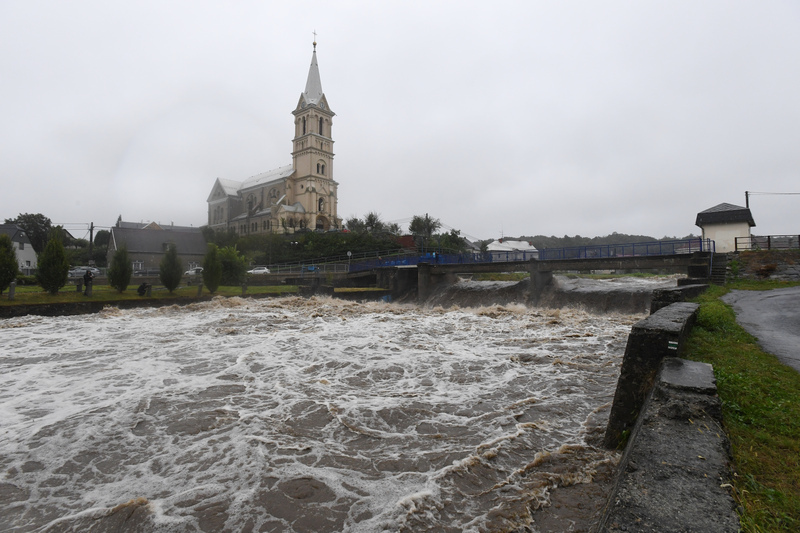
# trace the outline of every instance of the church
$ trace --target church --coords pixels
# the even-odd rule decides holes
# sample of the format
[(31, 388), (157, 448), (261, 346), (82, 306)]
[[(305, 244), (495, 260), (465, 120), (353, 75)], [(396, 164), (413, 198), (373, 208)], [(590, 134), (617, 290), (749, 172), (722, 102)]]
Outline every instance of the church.
[(331, 109), (323, 92), (316, 55), (316, 42), (313, 42), (314, 50), (306, 84), (294, 111), (294, 129), (292, 163), (239, 181), (217, 178), (208, 197), (208, 226), (214, 230), (235, 232), (239, 236), (263, 233), (275, 233), (288, 234), (303, 230), (328, 230), (341, 228), (342, 221), (337, 212), (337, 183), (333, 178), (333, 147), (332, 130), (334, 113)]

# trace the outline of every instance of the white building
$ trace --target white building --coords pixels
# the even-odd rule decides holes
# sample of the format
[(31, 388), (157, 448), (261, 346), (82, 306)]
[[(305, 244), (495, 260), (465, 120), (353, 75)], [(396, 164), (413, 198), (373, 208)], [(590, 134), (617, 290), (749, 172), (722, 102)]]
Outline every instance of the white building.
[(530, 242), (517, 240), (501, 239), (492, 242), (487, 245), (487, 251), (491, 256), (491, 261), (523, 261), (538, 258), (538, 251)]
[(0, 234), (5, 234), (9, 236), (15, 249), (20, 271), (26, 275), (30, 275), (32, 271), (37, 268), (37, 255), (31, 244), (29, 239), (23, 230), (14, 224), (0, 224)]
[(702, 230), (702, 238), (715, 241), (715, 251), (721, 253), (736, 251), (736, 237), (750, 238), (750, 228), (756, 225), (749, 208), (726, 203), (722, 203), (697, 214), (696, 223)]

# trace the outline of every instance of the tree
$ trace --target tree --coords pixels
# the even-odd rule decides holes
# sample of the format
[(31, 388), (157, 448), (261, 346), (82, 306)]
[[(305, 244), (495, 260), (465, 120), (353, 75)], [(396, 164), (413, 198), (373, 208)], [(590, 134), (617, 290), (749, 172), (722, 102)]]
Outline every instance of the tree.
[(68, 277), (69, 265), (63, 244), (58, 234), (54, 231), (51, 238), (47, 243), (43, 251), (38, 258), (38, 265), (36, 277), (39, 284), (47, 291), (52, 294), (57, 294), (60, 288), (66, 284)]
[(95, 234), (94, 241), (94, 246), (99, 247), (107, 247), (110, 241), (111, 233), (107, 230), (100, 230)]
[(0, 295), (5, 290), (16, 277), (18, 273), (18, 263), (15, 249), (10, 237), (5, 234), (0, 234)]
[(120, 293), (124, 292), (130, 283), (131, 277), (133, 272), (133, 268), (128, 256), (127, 246), (123, 246), (113, 254), (111, 265), (108, 270), (108, 276), (109, 284)]
[(218, 247), (213, 243), (208, 245), (208, 251), (204, 259), (202, 276), (203, 282), (212, 295), (218, 288), (222, 280), (223, 270), (223, 265), (219, 253)]
[(352, 216), (344, 222), (348, 230), (355, 233), (366, 233), (366, 228), (364, 222), (356, 216)]
[(220, 250), (219, 256), (222, 266), (222, 275), (221, 284), (227, 286), (234, 286), (242, 284), (245, 279), (247, 267), (246, 259), (239, 252), (235, 247), (225, 247)]
[(438, 237), (438, 244), (441, 249), (452, 251), (456, 251), (460, 253), (467, 251), (467, 245), (463, 237), (460, 236), (460, 230), (451, 229), (450, 233), (440, 234)]
[(421, 246), (424, 249), (426, 242), (429, 242), (432, 236), (441, 226), (441, 222), (437, 219), (432, 218), (427, 213), (423, 216), (414, 215), (408, 229), (416, 238), (417, 246)]
[(166, 253), (160, 264), (159, 274), (159, 278), (164, 287), (171, 293), (177, 288), (181, 280), (183, 269), (177, 254), (177, 249), (174, 244), (170, 244)]
[(21, 228), (27, 235), (33, 248), (37, 254), (42, 253), (48, 241), (50, 231), (52, 227), (51, 219), (41, 214), (21, 214), (15, 219), (5, 219), (5, 224), (15, 224)]
[(372, 234), (379, 233), (385, 231), (386, 224), (381, 220), (379, 213), (374, 212), (369, 212), (364, 218), (364, 224), (367, 232)]

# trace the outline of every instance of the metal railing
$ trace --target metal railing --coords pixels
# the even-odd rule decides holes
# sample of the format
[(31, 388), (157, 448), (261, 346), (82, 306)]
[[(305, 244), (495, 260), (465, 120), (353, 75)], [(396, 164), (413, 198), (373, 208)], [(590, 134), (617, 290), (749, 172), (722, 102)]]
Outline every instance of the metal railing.
[(751, 251), (781, 249), (796, 249), (800, 248), (800, 235), (781, 235), (759, 236), (752, 235), (747, 237), (735, 237), (735, 251)]
[(584, 259), (647, 256), (686, 254), (697, 252), (715, 252), (715, 242), (712, 240), (699, 238), (664, 241), (653, 241), (637, 243), (598, 245), (545, 249), (539, 250), (539, 260), (547, 260)]

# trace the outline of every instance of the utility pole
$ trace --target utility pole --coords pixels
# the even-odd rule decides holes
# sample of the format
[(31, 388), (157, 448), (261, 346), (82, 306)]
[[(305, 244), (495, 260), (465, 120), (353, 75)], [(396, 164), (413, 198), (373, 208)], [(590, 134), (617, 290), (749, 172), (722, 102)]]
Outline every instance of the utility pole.
[(746, 204), (746, 208), (749, 209), (749, 191), (745, 191)]

